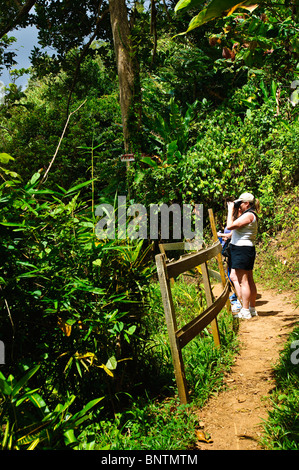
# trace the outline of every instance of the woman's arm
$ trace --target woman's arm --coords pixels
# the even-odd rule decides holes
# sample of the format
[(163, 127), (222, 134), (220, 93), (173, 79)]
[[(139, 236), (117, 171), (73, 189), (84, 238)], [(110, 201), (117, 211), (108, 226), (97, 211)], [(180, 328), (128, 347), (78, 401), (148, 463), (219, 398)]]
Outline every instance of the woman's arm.
[(231, 239), (232, 233), (233, 232), (225, 233), (221, 232), (217, 232), (217, 236), (222, 238), (223, 241), (227, 241), (230, 237)]
[(228, 202), (228, 208), (227, 223), (226, 225), (228, 230), (231, 230), (245, 226), (252, 222), (254, 219), (254, 215), (252, 212), (248, 212), (244, 214), (243, 214), (235, 220), (233, 218), (234, 203), (232, 202)]

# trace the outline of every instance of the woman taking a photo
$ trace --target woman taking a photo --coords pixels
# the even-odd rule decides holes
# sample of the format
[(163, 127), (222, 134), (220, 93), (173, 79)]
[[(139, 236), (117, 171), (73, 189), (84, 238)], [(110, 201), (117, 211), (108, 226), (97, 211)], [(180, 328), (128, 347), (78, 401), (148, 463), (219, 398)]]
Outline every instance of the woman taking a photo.
[(258, 221), (256, 212), (259, 210), (259, 204), (251, 193), (243, 193), (237, 200), (228, 203), (227, 229), (232, 231), (230, 247), (231, 259), (231, 273), (230, 277), (235, 287), (237, 295), (242, 303), (242, 307), (236, 317), (244, 319), (248, 319), (257, 315), (255, 308), (257, 291), (253, 276), (253, 269), (256, 253), (255, 248), (255, 244), (258, 228)]

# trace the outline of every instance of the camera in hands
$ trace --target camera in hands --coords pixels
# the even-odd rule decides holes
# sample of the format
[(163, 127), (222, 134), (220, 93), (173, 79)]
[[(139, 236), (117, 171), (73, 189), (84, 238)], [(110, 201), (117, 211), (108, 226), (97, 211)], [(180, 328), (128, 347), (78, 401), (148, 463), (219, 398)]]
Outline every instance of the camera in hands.
[(238, 200), (240, 201), (234, 201), (234, 207), (235, 209), (239, 209), (240, 205), (241, 207), (242, 201)]

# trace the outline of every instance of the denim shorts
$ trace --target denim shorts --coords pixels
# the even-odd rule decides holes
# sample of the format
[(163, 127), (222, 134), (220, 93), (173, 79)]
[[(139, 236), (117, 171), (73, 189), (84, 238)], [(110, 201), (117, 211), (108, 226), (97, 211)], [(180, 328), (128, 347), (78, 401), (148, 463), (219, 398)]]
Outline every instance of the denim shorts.
[(256, 251), (255, 246), (239, 246), (231, 244), (230, 243), (231, 263), (231, 268), (234, 269), (253, 270), (256, 255)]

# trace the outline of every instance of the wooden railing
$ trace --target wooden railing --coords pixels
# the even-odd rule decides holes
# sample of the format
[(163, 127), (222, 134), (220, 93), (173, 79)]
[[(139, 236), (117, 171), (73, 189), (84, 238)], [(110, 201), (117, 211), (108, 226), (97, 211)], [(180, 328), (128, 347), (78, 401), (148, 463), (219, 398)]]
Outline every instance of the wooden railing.
[[(229, 280), (225, 281), (222, 276), (223, 291), (220, 296), (214, 301), (211, 287), (207, 262), (215, 256), (220, 264), (222, 246), (218, 240), (207, 248), (203, 248), (198, 251), (183, 256), (177, 260), (168, 260), (163, 245), (160, 248), (161, 253), (155, 257), (162, 298), (164, 309), (170, 345), (175, 375), (180, 401), (183, 405), (188, 402), (188, 393), (183, 360), (182, 355), (182, 349), (205, 328), (210, 324), (216, 348), (220, 346), (220, 340), (217, 320), (217, 316), (223, 308), (228, 300), (229, 294)], [(175, 311), (173, 300), (170, 281), (181, 274), (191, 270), (200, 266), (203, 280), (207, 304), (207, 308), (187, 324), (178, 330)]]

